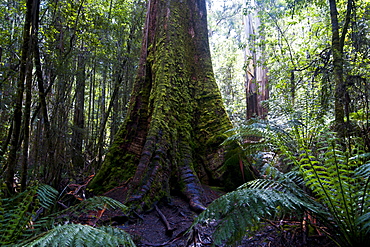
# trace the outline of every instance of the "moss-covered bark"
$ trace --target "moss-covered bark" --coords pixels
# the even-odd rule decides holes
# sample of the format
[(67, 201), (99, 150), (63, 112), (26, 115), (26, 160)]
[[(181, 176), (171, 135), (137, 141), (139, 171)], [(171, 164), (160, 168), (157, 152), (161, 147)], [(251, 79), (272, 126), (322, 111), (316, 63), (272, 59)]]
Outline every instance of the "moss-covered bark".
[(102, 167), (89, 186), (97, 192), (103, 192), (126, 181), (129, 188), (127, 201), (135, 202), (148, 205), (164, 196), (168, 196), (172, 188), (181, 189), (189, 200), (191, 206), (195, 211), (204, 209), (201, 199), (202, 188), (200, 183), (209, 183), (221, 180), (223, 168), (224, 151), (220, 144), (225, 138), (224, 132), (232, 127), (222, 104), (221, 96), (214, 79), (208, 41), (205, 0), (185, 0), (181, 1), (167, 0), (151, 0), (148, 4), (148, 9), (140, 64), (136, 81), (134, 87), (127, 117), (117, 135), (113, 145), (106, 157)]

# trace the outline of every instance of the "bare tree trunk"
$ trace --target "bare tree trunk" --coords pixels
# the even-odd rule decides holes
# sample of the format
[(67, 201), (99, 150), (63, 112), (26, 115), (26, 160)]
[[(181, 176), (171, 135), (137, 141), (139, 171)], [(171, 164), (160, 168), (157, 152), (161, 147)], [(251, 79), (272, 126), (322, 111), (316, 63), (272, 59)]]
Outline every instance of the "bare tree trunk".
[[(85, 91), (85, 82), (86, 78), (85, 71), (85, 58), (83, 54), (79, 54), (78, 56), (77, 67), (76, 86), (75, 93), (76, 91), (74, 114), (73, 122), (72, 145), (72, 162), (74, 167), (78, 169), (82, 169), (84, 165), (83, 148), (83, 143), (85, 128), (84, 124), (85, 120), (84, 113)], [(83, 53), (83, 45), (81, 49)]]
[(26, 13), (24, 26), (23, 33), (23, 39), (21, 60), (20, 71), (17, 87), (16, 99), (14, 109), (13, 120), (12, 135), (6, 170), (5, 181), (7, 188), (7, 194), (12, 194), (14, 191), (14, 177), (18, 159), (17, 154), (20, 147), (20, 135), (22, 123), (22, 110), (24, 87), (25, 80), (28, 72), (31, 68), (32, 64), (32, 38), (31, 33), (33, 28), (32, 23), (33, 8), (34, 0), (27, 0), (26, 7)]
[(255, 5), (254, 1), (251, 1), (250, 4), (252, 8), (249, 14), (244, 16), (245, 33), (248, 44), (245, 50), (246, 70), (246, 107), (247, 105), (246, 114), (246, 118), (249, 119), (255, 117), (260, 117), (264, 118), (267, 114), (267, 108), (263, 107), (261, 103), (269, 98), (268, 84), (267, 73), (267, 69), (263, 65), (263, 52), (259, 46), (257, 42), (261, 37), (258, 38), (258, 30), (260, 26), (260, 20), (256, 14)]
[(335, 104), (334, 108), (335, 120), (335, 129), (338, 134), (338, 136), (342, 138), (346, 136), (346, 130), (344, 122), (345, 112), (344, 110), (345, 106), (345, 97), (346, 91), (343, 68), (344, 64), (343, 51), (345, 37), (347, 33), (351, 14), (352, 10), (352, 0), (348, 0), (347, 5), (347, 11), (345, 20), (344, 24), (342, 28), (342, 33), (340, 36), (340, 29), (338, 19), (338, 14), (336, 0), (329, 0), (331, 22), (332, 26), (332, 42), (333, 64), (333, 78), (335, 86)]

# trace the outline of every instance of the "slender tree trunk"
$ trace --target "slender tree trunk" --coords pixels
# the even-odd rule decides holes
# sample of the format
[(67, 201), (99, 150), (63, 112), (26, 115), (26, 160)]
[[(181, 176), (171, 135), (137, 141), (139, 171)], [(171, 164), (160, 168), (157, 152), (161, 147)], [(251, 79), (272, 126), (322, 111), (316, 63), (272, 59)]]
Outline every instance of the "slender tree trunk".
[[(79, 169), (84, 166), (83, 150), (84, 128), (84, 113), (85, 91), (85, 82), (86, 78), (85, 73), (85, 58), (83, 54), (79, 54), (78, 59), (77, 65), (76, 88), (75, 93), (76, 91), (74, 114), (73, 122), (72, 145), (72, 161), (75, 168)], [(82, 46), (82, 50), (84, 49)]]
[(35, 50), (35, 64), (37, 80), (38, 84), (39, 96), (39, 102), (41, 110), (41, 114), (43, 119), (43, 121), (45, 128), (45, 134), (47, 139), (49, 139), (50, 133), (50, 125), (46, 101), (46, 91), (45, 93), (43, 74), (42, 72), (40, 55), (38, 43), (36, 43), (34, 48)]
[(119, 85), (117, 85), (121, 82), (116, 82), (116, 85), (114, 86), (113, 93), (112, 93), (108, 107), (108, 108), (101, 121), (101, 123), (98, 135), (98, 159), (97, 157), (98, 162), (97, 167), (99, 167), (101, 166), (101, 162), (103, 155), (103, 147), (104, 141), (105, 131), (109, 116), (112, 110), (113, 106), (114, 103), (117, 97), (119, 88)]
[(344, 66), (343, 50), (345, 37), (347, 33), (351, 14), (352, 10), (352, 0), (348, 0), (347, 5), (347, 11), (345, 20), (344, 24), (342, 28), (342, 33), (340, 36), (340, 29), (338, 19), (338, 14), (336, 0), (329, 0), (331, 22), (332, 26), (332, 42), (333, 64), (333, 78), (335, 86), (335, 103), (334, 107), (335, 121), (335, 129), (337, 132), (339, 137), (345, 137), (345, 132), (346, 132), (344, 123), (345, 111), (344, 112), (345, 104), (345, 98), (346, 90), (343, 70)]
[(12, 136), (10, 144), (10, 148), (8, 158), (5, 178), (5, 182), (7, 187), (7, 193), (11, 195), (14, 191), (14, 185), (13, 187), (15, 171), (17, 164), (17, 159), (18, 153), (20, 146), (20, 135), (22, 123), (22, 107), (23, 101), (24, 85), (26, 77), (28, 70), (31, 70), (32, 54), (32, 39), (31, 35), (32, 29), (32, 22), (33, 8), (34, 0), (27, 0), (26, 7), (26, 13), (24, 26), (23, 33), (23, 41), (21, 53), (21, 58), (20, 73), (17, 86), (17, 90), (14, 109), (13, 120), (13, 127)]
[(32, 69), (30, 68), (27, 73), (26, 81), (25, 94), (24, 114), (23, 115), (23, 145), (22, 160), (21, 181), (21, 191), (24, 191), (26, 188), (27, 179), (28, 165), (28, 160), (30, 132), (30, 123), (31, 105), (32, 97), (31, 93), (32, 87)]
[(223, 166), (225, 151), (220, 145), (226, 137), (225, 132), (232, 127), (229, 119), (222, 104), (222, 99), (213, 75), (208, 39), (205, 0), (195, 0), (173, 1), (169, 0), (150, 0), (148, 4), (148, 9), (139, 67), (126, 119), (118, 132), (101, 168), (89, 186), (97, 192), (103, 192), (126, 181), (128, 190), (126, 201), (141, 207), (145, 205), (150, 206), (153, 202), (169, 196), (171, 191), (180, 190), (189, 200), (192, 210), (204, 210), (201, 183), (214, 184), (220, 181), (224, 171)]
[[(104, 67), (103, 72), (103, 77), (101, 89), (101, 97), (100, 112), (101, 110), (100, 119), (100, 125), (98, 130), (97, 131), (96, 139), (97, 141), (97, 158), (98, 164), (97, 162), (97, 167), (100, 167), (103, 154), (103, 150), (105, 142), (104, 143), (106, 128), (106, 121), (108, 120), (109, 112), (110, 112), (109, 107), (106, 111), (106, 94), (107, 82), (106, 84), (108, 72), (108, 64)], [(111, 99), (114, 100), (114, 98)]]
[(22, 156), (23, 160), (22, 162), (21, 183), (21, 189), (23, 192), (26, 188), (27, 184), (28, 169), (29, 157), (30, 127), (31, 111), (32, 91), (32, 71), (33, 67), (32, 61), (35, 55), (40, 55), (35, 51), (38, 46), (38, 40), (39, 12), (40, 0), (33, 0), (32, 11), (32, 24), (30, 46), (30, 58), (31, 56), (30, 66), (28, 69), (26, 79), (26, 94), (24, 111), (23, 126), (24, 137), (23, 144), (23, 152)]
[[(34, 60), (36, 72), (38, 90), (39, 108), (42, 112), (37, 114), (40, 115), (42, 120), (37, 125), (38, 130), (35, 135), (34, 145), (35, 154), (34, 156), (37, 161), (36, 163), (40, 164), (49, 165), (54, 164), (54, 149), (53, 144), (55, 144), (55, 140), (52, 140), (51, 129), (48, 113), (48, 110), (46, 100), (46, 96), (52, 85), (54, 80), (55, 80), (55, 76), (49, 77), (49, 86), (47, 90), (45, 90), (44, 85), (44, 80), (41, 62), (40, 51), (38, 42), (35, 42), (34, 49)], [(40, 171), (36, 172), (40, 167), (35, 168), (35, 173), (39, 175)]]

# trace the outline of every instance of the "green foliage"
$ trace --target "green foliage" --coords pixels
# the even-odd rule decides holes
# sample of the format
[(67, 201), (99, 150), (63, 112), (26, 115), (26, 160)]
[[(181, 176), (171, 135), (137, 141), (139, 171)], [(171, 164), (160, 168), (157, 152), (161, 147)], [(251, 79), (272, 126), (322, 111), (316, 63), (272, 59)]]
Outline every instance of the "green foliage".
[[(337, 140), (333, 137), (334, 133), (317, 134), (308, 141), (298, 134), (300, 124), (289, 122), (293, 124), (270, 125), (268, 121), (262, 121), (252, 120), (249, 125), (233, 129), (234, 135), (226, 141), (239, 141), (244, 149), (245, 153), (249, 155), (261, 148), (259, 151), (278, 150), (282, 163), (266, 163), (260, 168), (264, 179), (258, 179), (245, 184), (234, 191), (223, 196), (211, 204), (197, 219), (193, 226), (199, 223), (211, 223), (217, 226), (214, 236), (214, 245), (226, 242), (230, 244), (240, 239), (249, 231), (256, 230), (258, 222), (268, 219), (274, 219), (283, 217), (293, 212), (296, 217), (302, 216), (305, 211), (317, 218), (329, 229), (330, 236), (338, 246), (362, 246), (369, 241), (370, 219), (370, 198), (369, 194), (370, 170), (370, 153), (366, 153), (359, 148), (352, 148), (356, 153), (341, 150)], [(259, 141), (254, 143), (244, 141), (252, 137), (258, 137)], [(286, 169), (288, 163), (291, 169)]]
[(318, 199), (328, 210), (332, 218), (331, 221), (335, 224), (328, 224), (331, 222), (326, 222), (332, 229), (334, 233), (333, 238), (342, 246), (362, 246), (370, 240), (368, 233), (370, 220), (368, 215), (370, 207), (369, 184), (370, 174), (369, 165), (364, 163), (369, 161), (369, 153), (350, 157), (350, 153), (340, 150), (334, 139), (330, 141), (315, 153), (309, 150), (302, 150), (303, 152), (300, 156), (300, 168), (303, 174), (306, 184)]
[(223, 143), (225, 145), (236, 141), (240, 145), (247, 154), (252, 154), (257, 151), (266, 150), (270, 150), (273, 146), (277, 147), (280, 143), (291, 144), (293, 138), (289, 135), (291, 134), (285, 130), (293, 126), (295, 127), (296, 123), (292, 121), (285, 123), (278, 124), (268, 120), (260, 119), (248, 119), (245, 123), (238, 126), (228, 131), (232, 133)]
[(87, 225), (75, 224), (66, 224), (68, 225), (58, 226), (49, 231), (39, 235), (27, 241), (22, 242), (19, 246), (29, 247), (40, 246), (86, 246), (90, 247), (111, 246), (136, 246), (132, 240), (129, 234), (124, 231), (117, 228), (109, 227), (101, 227), (95, 228)]
[[(226, 145), (236, 142), (238, 143), (239, 153), (250, 165), (254, 165), (258, 170), (264, 163), (264, 153), (269, 151), (276, 152), (283, 152), (287, 156), (298, 151), (300, 146), (305, 146), (309, 145), (305, 139), (301, 138), (304, 134), (304, 127), (299, 121), (295, 120), (284, 122), (280, 120), (274, 121), (262, 119), (248, 119), (245, 123), (230, 130), (231, 134), (230, 137), (225, 140), (223, 144)], [(284, 170), (291, 166), (291, 162), (287, 162), (283, 164), (282, 163), (280, 168)]]
[(34, 208), (38, 204), (35, 200), (35, 195), (38, 188), (34, 187), (33, 188), (9, 198), (3, 198), (3, 195), (0, 195), (0, 246), (10, 246), (18, 241), (22, 238), (26, 238), (30, 235), (26, 233), (26, 229), (30, 226), (32, 216), (34, 213)]
[(88, 215), (92, 211), (104, 210), (107, 209), (127, 211), (127, 207), (121, 203), (111, 198), (102, 196), (95, 196), (82, 201), (79, 203), (66, 209), (59, 211), (53, 213), (47, 214), (36, 221), (34, 225), (34, 232), (38, 233), (42, 232), (46, 229), (49, 229), (56, 225), (65, 223), (66, 222), (71, 222), (79, 219), (80, 215)]
[[(109, 227), (102, 227), (96, 228), (84, 225), (74, 224), (61, 225), (76, 219), (81, 215), (90, 213), (93, 211), (109, 209), (126, 211), (127, 207), (121, 203), (111, 198), (100, 196), (90, 198), (59, 212), (56, 206), (60, 196), (57, 190), (47, 185), (42, 184), (37, 186), (30, 187), (27, 191), (17, 194), (10, 198), (1, 198), (0, 203), (0, 210), (1, 214), (0, 219), (0, 242), (1, 246), (13, 246), (17, 244), (20, 246), (117, 246), (121, 245), (126, 246), (135, 246), (132, 241), (129, 235), (120, 229)], [(65, 243), (65, 245), (60, 244)]]
[(45, 184), (42, 184), (38, 186), (37, 191), (37, 196), (40, 201), (40, 206), (44, 208), (45, 209), (49, 209), (53, 206), (54, 206), (57, 200), (59, 193), (57, 190), (50, 186)]
[(208, 7), (207, 11), (208, 21), (209, 39), (212, 57), (213, 67), (216, 81), (220, 89), (224, 102), (226, 110), (234, 123), (241, 122), (244, 118), (244, 110), (246, 106), (244, 91), (244, 85), (240, 82), (244, 81), (244, 67), (243, 69), (244, 60), (243, 53), (241, 49), (242, 43), (242, 34), (243, 30), (242, 25), (242, 12), (243, 0), (228, 0), (221, 3), (218, 1), (208, 1)]
[(74, 214), (78, 214), (85, 213), (89, 212), (91, 210), (95, 210), (110, 209), (117, 210), (119, 209), (123, 211), (123, 212), (127, 212), (128, 208), (126, 206), (119, 202), (111, 198), (102, 196), (95, 196), (82, 201), (82, 202), (76, 205), (65, 210), (64, 211)]
[(236, 190), (225, 195), (214, 201), (194, 222), (193, 226), (199, 223), (208, 223), (218, 221), (216, 230), (214, 234), (214, 244), (217, 245), (225, 241), (229, 244), (231, 244), (241, 239), (247, 233), (246, 230), (254, 231), (258, 229), (260, 221), (267, 218), (273, 218), (277, 219), (282, 217), (285, 213), (296, 213), (299, 217), (299, 213), (303, 214), (306, 209), (316, 213), (325, 214), (324, 210), (321, 205), (313, 200), (298, 186), (293, 182), (289, 176), (283, 176), (277, 180), (258, 179), (250, 182), (248, 182)]

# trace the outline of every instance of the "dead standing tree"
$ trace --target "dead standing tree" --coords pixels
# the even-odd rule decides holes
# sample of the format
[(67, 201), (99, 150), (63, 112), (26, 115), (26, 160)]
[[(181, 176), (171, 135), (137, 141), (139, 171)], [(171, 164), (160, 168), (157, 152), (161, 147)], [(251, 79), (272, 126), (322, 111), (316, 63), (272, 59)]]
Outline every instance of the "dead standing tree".
[(151, 0), (148, 4), (148, 9), (138, 73), (132, 94), (127, 116), (116, 136), (114, 142), (105, 158), (104, 163), (89, 186), (96, 192), (104, 192), (113, 187), (126, 182), (128, 187), (126, 202), (134, 202), (138, 207), (148, 206), (164, 197), (169, 196), (173, 189), (181, 190), (188, 199), (192, 210), (205, 210), (202, 201), (202, 183), (211, 184), (222, 179), (225, 150), (220, 145), (225, 138), (225, 132), (232, 126), (223, 106), (221, 95), (214, 78), (208, 40), (205, 0)]

